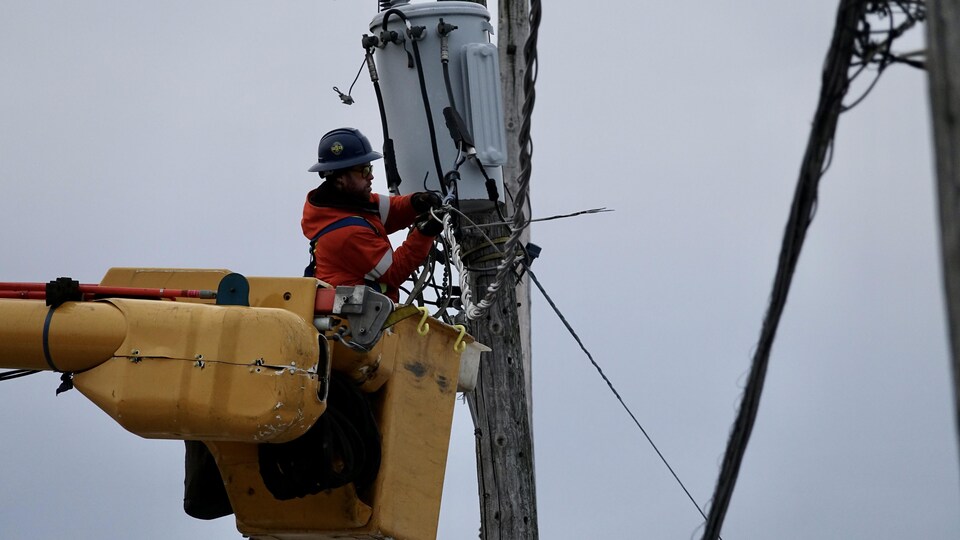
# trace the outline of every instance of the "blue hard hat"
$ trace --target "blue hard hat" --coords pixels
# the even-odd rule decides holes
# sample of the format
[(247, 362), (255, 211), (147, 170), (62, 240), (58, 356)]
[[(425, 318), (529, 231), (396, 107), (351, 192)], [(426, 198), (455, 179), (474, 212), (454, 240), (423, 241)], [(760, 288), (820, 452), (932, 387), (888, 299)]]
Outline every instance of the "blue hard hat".
[(318, 162), (310, 168), (308, 172), (319, 172), (323, 177), (325, 172), (343, 169), (373, 161), (381, 158), (382, 154), (373, 150), (369, 140), (358, 130), (354, 128), (339, 128), (326, 133), (319, 142), (318, 155)]

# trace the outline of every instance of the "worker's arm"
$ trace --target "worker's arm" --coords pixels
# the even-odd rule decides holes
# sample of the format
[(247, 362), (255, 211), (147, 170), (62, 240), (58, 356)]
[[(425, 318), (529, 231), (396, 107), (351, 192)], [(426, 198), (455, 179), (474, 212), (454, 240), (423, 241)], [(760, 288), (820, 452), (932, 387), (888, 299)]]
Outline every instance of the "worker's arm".
[(432, 246), (434, 238), (423, 233), (415, 228), (410, 231), (405, 241), (392, 253), (390, 264), (384, 268), (380, 276), (371, 278), (392, 287), (399, 287), (415, 269), (424, 262)]
[(433, 208), (439, 208), (441, 204), (440, 196), (432, 192), (421, 192), (403, 196), (395, 196), (375, 195), (379, 209), (381, 220), (389, 235), (410, 226), (416, 221), (418, 216), (423, 214)]
[(413, 224), (417, 217), (417, 213), (412, 202), (413, 195), (395, 196), (391, 196), (376, 194), (372, 195), (378, 205), (380, 218), (388, 234), (394, 233), (408, 227)]

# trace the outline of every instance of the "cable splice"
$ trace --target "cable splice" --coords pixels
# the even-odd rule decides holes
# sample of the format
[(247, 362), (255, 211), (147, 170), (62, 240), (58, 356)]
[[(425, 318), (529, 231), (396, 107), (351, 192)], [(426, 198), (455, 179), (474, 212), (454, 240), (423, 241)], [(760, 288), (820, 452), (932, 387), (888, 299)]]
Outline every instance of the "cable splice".
[[(462, 218), (470, 219), (452, 206), (448, 205), (443, 208), (447, 210), (442, 219), (444, 229), (442, 234), (445, 240), (450, 246), (450, 255), (459, 275), (461, 292), (462, 310), (469, 321), (475, 320), (483, 316), (490, 307), (503, 284), (507, 273), (526, 258), (522, 250), (509, 256), (507, 250), (503, 251), (502, 259), (497, 268), (497, 275), (491, 284), (487, 287), (484, 298), (477, 303), (473, 303), (473, 292), (470, 286), (470, 272), (463, 262), (461, 256), (461, 246), (457, 240), (454, 228), (452, 224), (451, 212), (457, 212)], [(486, 234), (481, 231), (486, 241), (499, 251), (494, 242)], [(512, 234), (511, 239), (515, 238)]]

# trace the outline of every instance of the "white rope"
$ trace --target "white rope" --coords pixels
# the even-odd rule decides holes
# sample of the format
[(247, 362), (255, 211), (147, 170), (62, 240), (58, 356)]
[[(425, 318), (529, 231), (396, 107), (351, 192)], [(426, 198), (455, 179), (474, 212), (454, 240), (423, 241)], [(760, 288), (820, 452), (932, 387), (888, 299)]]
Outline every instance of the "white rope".
[[(444, 205), (446, 211), (442, 220), (444, 237), (450, 247), (452, 261), (458, 270), (461, 292), (461, 299), (464, 315), (471, 321), (482, 317), (490, 307), (500, 289), (508, 271), (517, 263), (523, 260), (524, 255), (513, 248), (519, 238), (519, 231), (515, 230), (506, 244), (506, 252), (514, 255), (508, 257), (485, 235), (488, 244), (501, 255), (502, 259), (497, 268), (496, 279), (487, 287), (485, 297), (479, 303), (473, 304), (473, 292), (470, 287), (470, 275), (461, 258), (461, 247), (456, 239), (452, 225), (451, 212), (456, 212), (466, 218), (466, 216), (450, 205)], [(437, 219), (436, 215), (431, 212), (433, 218)]]

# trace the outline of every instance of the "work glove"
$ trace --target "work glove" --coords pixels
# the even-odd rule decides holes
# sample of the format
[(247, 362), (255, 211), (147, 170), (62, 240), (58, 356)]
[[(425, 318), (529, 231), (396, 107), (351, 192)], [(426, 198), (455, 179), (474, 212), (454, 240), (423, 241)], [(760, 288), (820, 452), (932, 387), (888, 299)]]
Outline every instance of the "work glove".
[(419, 214), (425, 213), (432, 209), (439, 209), (442, 205), (442, 200), (439, 194), (430, 191), (414, 193), (411, 198), (411, 203), (415, 211)]
[(443, 232), (443, 224), (441, 220), (443, 219), (443, 212), (434, 211), (435, 217), (429, 212), (424, 213), (419, 216), (415, 226), (419, 232), (427, 236), (435, 237), (439, 235)]

